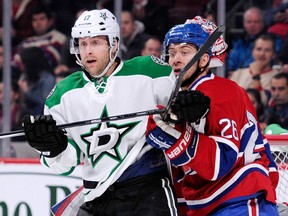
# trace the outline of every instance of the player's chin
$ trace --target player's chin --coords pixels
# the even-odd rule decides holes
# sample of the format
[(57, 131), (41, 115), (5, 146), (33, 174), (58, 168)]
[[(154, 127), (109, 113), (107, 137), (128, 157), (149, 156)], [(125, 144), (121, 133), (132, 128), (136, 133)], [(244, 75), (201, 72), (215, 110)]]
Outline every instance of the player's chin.
[(95, 68), (87, 67), (84, 68), (88, 71), (91, 76), (97, 76), (98, 74), (98, 70), (95, 70)]

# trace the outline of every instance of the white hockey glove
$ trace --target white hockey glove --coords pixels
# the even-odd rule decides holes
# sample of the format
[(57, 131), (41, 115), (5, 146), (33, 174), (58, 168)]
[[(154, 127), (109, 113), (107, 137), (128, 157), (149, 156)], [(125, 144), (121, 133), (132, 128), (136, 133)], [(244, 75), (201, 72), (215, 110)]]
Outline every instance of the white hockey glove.
[(165, 153), (171, 161), (171, 163), (177, 166), (183, 165), (189, 162), (194, 156), (197, 143), (198, 139), (198, 133), (187, 123), (180, 124), (176, 125), (172, 123), (168, 123), (164, 122), (159, 114), (154, 115), (150, 115), (148, 121), (147, 129), (146, 134), (146, 142), (152, 146), (157, 149), (164, 150)]

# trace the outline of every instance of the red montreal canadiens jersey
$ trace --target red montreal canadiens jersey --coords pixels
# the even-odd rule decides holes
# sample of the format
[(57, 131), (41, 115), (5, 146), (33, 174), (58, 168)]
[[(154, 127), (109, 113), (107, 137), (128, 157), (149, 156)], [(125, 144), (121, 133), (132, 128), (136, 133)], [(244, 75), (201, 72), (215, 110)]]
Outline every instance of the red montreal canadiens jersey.
[(179, 178), (180, 174), (183, 170), (185, 173), (176, 185), (181, 185), (183, 197), (179, 197), (178, 201), (180, 205), (186, 202), (189, 208), (188, 215), (206, 215), (223, 203), (239, 201), (253, 197), (258, 192), (263, 192), (266, 196), (266, 200), (276, 203), (276, 194), (275, 189), (278, 182), (278, 173), (276, 165), (273, 160), (267, 140), (262, 135), (258, 125), (254, 108), (244, 89), (240, 87), (234, 82), (224, 78), (218, 77), (210, 73), (202, 77), (193, 84), (191, 90), (198, 90), (202, 92), (211, 99), (211, 108), (207, 117), (201, 121), (198, 125), (192, 124), (195, 130), (199, 132), (195, 155), (189, 162), (182, 167), (178, 168), (173, 174)]

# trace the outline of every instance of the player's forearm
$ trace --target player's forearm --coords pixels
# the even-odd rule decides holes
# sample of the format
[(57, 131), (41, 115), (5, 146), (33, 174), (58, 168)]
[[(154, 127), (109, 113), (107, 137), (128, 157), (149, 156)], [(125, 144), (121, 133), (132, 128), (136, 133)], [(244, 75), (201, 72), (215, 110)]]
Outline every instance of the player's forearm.
[(185, 165), (196, 171), (199, 176), (210, 181), (214, 181), (222, 177), (228, 173), (234, 165), (237, 159), (237, 155), (236, 147), (233, 142), (227, 139), (223, 138), (217, 136), (209, 137), (203, 134), (199, 134), (199, 139), (197, 149), (194, 157), (189, 163)]

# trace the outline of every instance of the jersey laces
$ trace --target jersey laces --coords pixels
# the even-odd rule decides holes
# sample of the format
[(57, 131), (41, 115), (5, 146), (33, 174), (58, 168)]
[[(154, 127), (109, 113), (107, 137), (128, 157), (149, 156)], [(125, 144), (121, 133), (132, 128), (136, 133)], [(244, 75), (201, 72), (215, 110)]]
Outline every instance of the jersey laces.
[(96, 78), (94, 82), (96, 90), (97, 90), (97, 92), (101, 94), (107, 92), (107, 87), (106, 89), (107, 83), (107, 77), (101, 77), (97, 79)]

